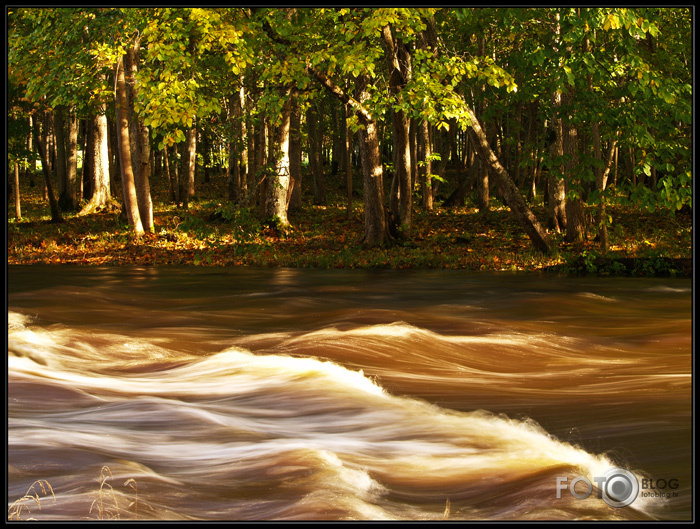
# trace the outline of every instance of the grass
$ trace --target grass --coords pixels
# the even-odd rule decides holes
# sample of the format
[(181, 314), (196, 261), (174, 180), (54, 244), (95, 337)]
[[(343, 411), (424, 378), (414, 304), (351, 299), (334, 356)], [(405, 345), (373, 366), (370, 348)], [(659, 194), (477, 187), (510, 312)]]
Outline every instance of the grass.
[[(50, 495), (56, 503), (54, 491), (48, 481), (44, 480), (36, 480), (29, 488), (23, 497), (19, 498), (10, 505), (8, 509), (8, 521), (21, 521), (24, 514), (31, 514), (33, 508), (41, 509), (41, 498)], [(27, 520), (34, 520), (34, 518), (28, 518)]]
[[(103, 521), (108, 520), (120, 520), (123, 513), (133, 508), (133, 520), (138, 520), (138, 492), (136, 480), (128, 478), (123, 485), (133, 491), (133, 499), (124, 510), (120, 505), (117, 492), (109, 481), (114, 479), (109, 466), (103, 466), (100, 471), (100, 475), (98, 479), (99, 485), (98, 489), (95, 493), (96, 497), (90, 507), (88, 514), (94, 514), (97, 520)], [(27, 518), (23, 517), (31, 514), (33, 508), (42, 510), (42, 499), (45, 500), (50, 494), (55, 505), (56, 501), (55, 492), (47, 480), (37, 480), (29, 488), (25, 495), (12, 503), (8, 509), (8, 521), (36, 521), (33, 517)]]
[[(305, 196), (303, 210), (289, 216), (293, 228), (283, 237), (259, 223), (254, 209), (235, 207), (226, 201), (225, 176), (213, 176), (210, 183), (198, 182), (198, 195), (187, 211), (175, 207), (167, 200), (167, 182), (153, 177), (151, 183), (154, 205), (155, 232), (135, 239), (117, 213), (97, 213), (80, 217), (73, 213), (64, 213), (65, 223), (51, 224), (48, 206), (39, 186), (31, 187), (23, 183), (21, 189), (23, 220), (8, 218), (8, 264), (156, 265), (231, 266), (338, 268), (455, 269), (490, 271), (554, 270), (572, 273), (631, 273), (641, 275), (688, 271), (676, 263), (692, 258), (692, 215), (659, 211), (650, 214), (632, 208), (608, 207), (614, 221), (609, 233), (610, 249), (604, 256), (593, 237), (581, 244), (567, 245), (558, 234), (550, 234), (557, 249), (548, 257), (536, 251), (507, 208), (494, 199), (490, 213), (482, 214), (471, 204), (458, 208), (436, 208), (431, 212), (414, 210), (412, 237), (385, 248), (364, 249), (361, 244), (364, 228), (361, 198), (354, 199), (352, 216), (347, 216), (341, 175), (336, 184), (328, 181), (329, 201), (325, 206), (311, 205), (311, 196)], [(545, 220), (544, 204), (534, 204), (533, 209), (539, 219)], [(642, 260), (648, 264), (631, 266), (626, 260)], [(8, 209), (11, 216), (15, 209), (11, 204)]]

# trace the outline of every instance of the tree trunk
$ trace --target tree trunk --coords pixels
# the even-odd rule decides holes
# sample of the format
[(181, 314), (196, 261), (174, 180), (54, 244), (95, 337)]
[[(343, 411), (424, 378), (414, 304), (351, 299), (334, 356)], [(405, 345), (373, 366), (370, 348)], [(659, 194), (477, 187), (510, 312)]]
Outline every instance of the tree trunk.
[(319, 115), (312, 102), (307, 112), (307, 122), (309, 145), (309, 163), (313, 178), (314, 200), (314, 204), (318, 205), (322, 205), (326, 203), (322, 156), (321, 125), (319, 122)]
[(345, 104), (345, 117), (343, 121), (346, 130), (345, 135), (345, 153), (344, 157), (346, 178), (347, 202), (347, 218), (350, 219), (352, 215), (353, 183), (352, 158), (353, 137), (353, 133), (348, 124), (348, 119), (351, 115), (352, 110), (349, 104)]
[[(364, 246), (373, 247), (385, 245), (391, 242), (392, 238), (388, 230), (383, 183), (383, 170), (381, 160), (380, 146), (376, 121), (372, 120), (364, 123), (364, 128), (360, 130), (360, 151), (364, 176), (365, 212), (365, 231), (363, 239)], [(366, 89), (368, 79), (366, 75), (357, 80), (357, 94), (360, 104), (366, 103), (370, 96)]]
[(241, 177), (241, 153), (244, 141), (242, 130), (242, 110), (241, 106), (243, 89), (230, 98), (231, 114), (229, 118), (231, 122), (230, 127), (229, 154), (227, 178), (228, 195), (229, 201), (236, 201), (242, 196), (243, 180), (246, 177)]
[(55, 159), (56, 157), (55, 172), (58, 185), (59, 205), (63, 211), (75, 209), (75, 205), (70, 192), (70, 187), (68, 183), (67, 172), (66, 140), (64, 107), (58, 104), (53, 111), (54, 137)]
[(433, 199), (431, 175), (432, 173), (432, 162), (431, 158), (432, 154), (430, 138), (430, 123), (424, 120), (420, 122), (417, 135), (418, 149), (422, 156), (421, 164), (418, 170), (418, 176), (420, 184), (422, 199), (422, 206), (425, 211), (433, 211)]
[(166, 177), (168, 181), (171, 201), (177, 203), (177, 198), (176, 194), (177, 184), (174, 175), (171, 171), (168, 150), (167, 146), (164, 146), (162, 156)]
[(125, 76), (122, 57), (118, 59), (115, 75), (116, 79), (116, 99), (115, 103), (118, 142), (120, 157), (120, 164), (124, 206), (129, 224), (133, 233), (137, 235), (142, 235), (144, 231), (140, 216), (131, 157), (131, 147), (129, 131), (128, 110)]
[[(566, 204), (566, 233), (565, 238), (567, 242), (582, 242), (586, 236), (586, 230), (585, 213), (581, 196), (580, 179), (576, 177), (579, 171), (579, 158), (578, 129), (572, 124), (570, 119), (565, 119), (562, 123), (564, 163), (564, 173), (567, 177), (565, 181), (567, 199)], [(573, 99), (573, 93), (569, 91), (566, 96), (566, 100), (562, 99), (562, 104), (567, 108)]]
[(15, 212), (15, 216), (18, 221), (22, 219), (21, 212), (20, 194), (19, 165), (19, 161), (15, 160), (14, 163), (14, 192)]
[(180, 198), (184, 209), (188, 209), (190, 200), (195, 194), (196, 149), (197, 144), (196, 139), (196, 128), (194, 125), (186, 131), (186, 139), (184, 149), (182, 156), (182, 164), (180, 172), (179, 186), (180, 192)]
[(134, 103), (138, 95), (138, 88), (136, 77), (139, 65), (140, 46), (138, 37), (133, 46), (127, 50), (126, 60), (125, 64), (127, 88), (128, 116), (129, 122), (132, 163), (140, 217), (144, 230), (150, 232), (154, 231), (153, 218), (153, 206), (150, 191), (150, 151), (149, 130), (138, 117), (134, 109)]
[(520, 192), (493, 152), (485, 135), (473, 111), (467, 107), (467, 111), (475, 137), (478, 152), (483, 163), (487, 165), (502, 191), (504, 200), (509, 207), (537, 250), (547, 254), (551, 251), (551, 246), (546, 233), (535, 216), (525, 202)]
[(93, 169), (92, 173), (93, 177), (92, 187), (93, 191), (90, 201), (84, 206), (78, 215), (82, 215), (97, 211), (105, 207), (111, 206), (112, 202), (110, 183), (109, 164), (108, 133), (108, 127), (107, 118), (103, 112), (104, 106), (93, 118), (94, 123), (92, 129), (94, 135), (94, 139), (91, 143), (93, 150), (92, 156), (93, 164)]
[[(393, 110), (392, 115), (393, 138), (395, 151), (394, 156), (394, 177), (397, 183), (396, 190), (398, 194), (398, 200), (392, 198), (391, 203), (398, 205), (398, 211), (392, 211), (398, 223), (397, 232), (401, 238), (410, 238), (412, 229), (412, 198), (411, 175), (410, 122), (409, 117), (401, 110)], [(383, 27), (381, 31), (385, 57), (389, 71), (389, 90), (397, 104), (402, 101), (402, 90), (411, 77), (411, 58), (407, 47), (393, 36), (392, 28), (388, 25)]]
[(368, 247), (383, 245), (390, 243), (392, 239), (388, 229), (384, 202), (383, 175), (378, 135), (376, 122), (364, 106), (371, 96), (366, 89), (369, 79), (366, 74), (357, 78), (355, 84), (355, 99), (351, 98), (337, 85), (321, 72), (307, 64), (305, 69), (335, 97), (350, 105), (364, 127), (360, 132), (360, 153), (362, 160), (364, 178), (365, 224), (365, 233), (363, 239), (363, 244)]
[(288, 90), (282, 97), (286, 97), (281, 116), (281, 121), (275, 128), (274, 141), (276, 155), (274, 165), (274, 170), (268, 176), (268, 180), (265, 215), (267, 220), (273, 222), (275, 229), (283, 233), (288, 229), (290, 225), (287, 215), (287, 198), (290, 185), (290, 156), (289, 152), (290, 142), (291, 100)]
[(118, 147), (116, 126), (114, 121), (108, 115), (107, 119), (108, 129), (108, 142), (110, 182), (110, 188), (112, 196), (118, 195), (120, 187), (116, 184), (120, 179), (121, 170), (119, 160), (119, 151)]
[(617, 138), (612, 141), (606, 160), (602, 160), (599, 127), (598, 123), (593, 123), (592, 127), (592, 131), (595, 159), (601, 163), (595, 166), (596, 187), (599, 193), (598, 216), (600, 247), (603, 253), (607, 252), (609, 243), (607, 230), (608, 222), (606, 208), (606, 199), (604, 195), (617, 147)]
[(74, 207), (78, 207), (81, 197), (77, 168), (78, 154), (78, 136), (79, 122), (76, 113), (73, 108), (68, 117), (68, 133), (66, 154), (67, 156), (67, 164), (66, 169), (67, 175), (67, 185), (69, 189), (69, 193)]
[(290, 120), (290, 147), (289, 145), (291, 187), (290, 192), (288, 210), (291, 212), (295, 212), (301, 209), (302, 203), (302, 159), (301, 124), (301, 114), (298, 102), (295, 97), (292, 102), (292, 106)]
[(54, 194), (51, 178), (47, 153), (42, 143), (40, 135), (38, 120), (34, 119), (33, 124), (34, 143), (38, 151), (41, 160), (42, 170), (44, 177), (46, 193), (48, 197), (52, 220), (53, 223), (63, 222), (63, 218), (61, 214), (59, 206)]
[(183, 201), (181, 197), (182, 193), (181, 178), (181, 157), (178, 149), (177, 144), (173, 144), (173, 162), (171, 168), (171, 172), (174, 192), (173, 190), (174, 201), (178, 208), (180, 207)]
[(419, 121), (415, 119), (412, 119), (410, 124), (409, 139), (411, 154), (411, 189), (414, 189), (418, 181), (418, 139), (417, 141), (418, 133)]
[(153, 204), (150, 190), (151, 158), (151, 153), (149, 137), (149, 129), (139, 119), (140, 147), (140, 163), (139, 178), (136, 183), (137, 185), (137, 195), (139, 202), (139, 208), (145, 231), (154, 232), (153, 209)]
[(566, 191), (564, 177), (565, 172), (563, 142), (563, 135), (564, 137), (562, 118), (559, 114), (561, 105), (561, 94), (555, 93), (553, 97), (554, 115), (552, 119), (553, 142), (550, 147), (550, 155), (551, 161), (549, 169), (548, 182), (548, 222), (550, 229), (558, 233), (564, 231), (567, 225), (566, 210)]
[(253, 99), (255, 92), (249, 88), (249, 97), (246, 98), (244, 107), (245, 111), (245, 116), (247, 161), (248, 165), (247, 172), (247, 201), (249, 206), (257, 187), (256, 184), (258, 169), (256, 151), (256, 131), (255, 124), (252, 118), (254, 104)]
[[(490, 191), (489, 170), (489, 166), (482, 158), (478, 164), (478, 172), (476, 175), (477, 205), (480, 213), (488, 213), (490, 210)], [(484, 134), (485, 134), (490, 147), (495, 136), (495, 128), (490, 136), (490, 139), (485, 130)], [(471, 132), (473, 141), (475, 145), (479, 146), (479, 140), (472, 130)]]
[(264, 217), (265, 213), (264, 209), (265, 199), (267, 192), (267, 175), (268, 153), (268, 128), (265, 115), (259, 114), (259, 120), (256, 125), (256, 131), (255, 150), (256, 166), (258, 171), (255, 189), (256, 201), (259, 216)]

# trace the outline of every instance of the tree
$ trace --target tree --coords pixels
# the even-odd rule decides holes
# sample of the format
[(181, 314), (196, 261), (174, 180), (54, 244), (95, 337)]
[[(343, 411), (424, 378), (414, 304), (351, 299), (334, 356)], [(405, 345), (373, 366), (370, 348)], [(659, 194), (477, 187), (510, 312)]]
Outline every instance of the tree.
[(130, 130), (128, 116), (128, 107), (123, 60), (120, 56), (115, 66), (115, 102), (117, 126), (117, 132), (120, 161), (122, 188), (124, 206), (129, 224), (134, 234), (141, 235), (145, 232), (141, 220), (132, 162), (132, 156), (130, 138)]
[(33, 139), (40, 157), (43, 175), (50, 206), (51, 216), (51, 221), (55, 223), (63, 222), (63, 218), (56, 198), (53, 189), (49, 167), (48, 155), (44, 141), (42, 141), (39, 123), (40, 119), (33, 119)]
[(112, 200), (110, 184), (109, 161), (108, 132), (108, 123), (106, 113), (100, 112), (93, 117), (94, 122), (93, 124), (94, 138), (91, 143), (94, 149), (91, 158), (93, 161), (93, 174), (94, 176), (92, 196), (80, 211), (79, 215), (85, 215), (107, 207), (112, 207)]
[(393, 215), (399, 227), (397, 231), (402, 238), (410, 238), (412, 227), (412, 192), (411, 169), (411, 153), (409, 137), (410, 119), (402, 106), (403, 95), (402, 91), (411, 78), (411, 60), (408, 45), (396, 37), (391, 24), (387, 24), (380, 28), (385, 57), (389, 74), (389, 90), (395, 105), (392, 114), (392, 125), (396, 156), (395, 154), (394, 177), (398, 184), (391, 187), (396, 189), (397, 197), (391, 201)]
[(290, 224), (287, 217), (288, 197), (291, 182), (290, 163), (290, 131), (292, 107), (291, 87), (281, 89), (280, 97), (282, 102), (279, 122), (275, 127), (274, 143), (275, 147), (274, 168), (268, 175), (267, 197), (265, 201), (266, 207), (265, 215), (269, 222), (273, 223), (277, 230), (283, 233), (289, 228)]

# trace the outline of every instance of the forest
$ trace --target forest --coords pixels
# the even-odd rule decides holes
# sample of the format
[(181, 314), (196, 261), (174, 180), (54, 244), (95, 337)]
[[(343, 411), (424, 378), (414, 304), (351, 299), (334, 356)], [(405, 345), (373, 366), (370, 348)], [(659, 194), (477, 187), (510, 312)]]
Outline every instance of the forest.
[(237, 265), (337, 268), (454, 268), (474, 270), (553, 270), (599, 274), (684, 275), (692, 274), (692, 11), (688, 8), (166, 8), (16, 8), (7, 8), (8, 264), (44, 263), (232, 266)]

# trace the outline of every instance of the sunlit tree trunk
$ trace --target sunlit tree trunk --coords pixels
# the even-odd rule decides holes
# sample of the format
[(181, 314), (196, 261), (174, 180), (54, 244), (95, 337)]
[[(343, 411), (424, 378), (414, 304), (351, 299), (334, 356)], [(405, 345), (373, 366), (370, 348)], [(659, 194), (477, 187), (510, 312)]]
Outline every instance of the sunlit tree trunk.
[(104, 106), (93, 118), (93, 127), (91, 127), (94, 138), (90, 144), (93, 150), (91, 157), (93, 165), (93, 170), (92, 195), (89, 201), (80, 212), (81, 215), (97, 211), (105, 207), (111, 206), (112, 201), (110, 185), (109, 160), (108, 137), (108, 127), (107, 118), (104, 112)]
[(132, 166), (137, 194), (137, 198), (140, 216), (144, 230), (152, 232), (154, 228), (153, 221), (153, 207), (150, 189), (150, 153), (149, 130), (138, 117), (134, 109), (134, 103), (138, 95), (138, 87), (136, 76), (138, 70), (140, 50), (139, 38), (127, 51), (125, 62), (125, 72), (127, 87), (127, 97)]
[(20, 174), (19, 165), (19, 161), (15, 160), (14, 163), (14, 192), (15, 212), (15, 216), (17, 220), (21, 220), (22, 216), (21, 215), (20, 190), (20, 185), (19, 172)]
[(67, 183), (73, 204), (77, 207), (81, 199), (80, 186), (77, 167), (78, 157), (78, 135), (79, 123), (77, 115), (74, 109), (71, 109), (67, 120), (68, 126), (68, 132), (66, 150), (67, 161), (66, 170)]
[(482, 162), (489, 167), (491, 173), (497, 179), (497, 183), (502, 191), (504, 200), (515, 216), (519, 223), (525, 231), (536, 249), (544, 253), (549, 253), (552, 249), (546, 233), (533, 213), (527, 205), (520, 192), (493, 152), (476, 116), (472, 109), (466, 108), (475, 136), (477, 149)]
[[(411, 174), (410, 125), (410, 120), (402, 110), (393, 109), (392, 122), (395, 156), (394, 176), (397, 184), (392, 192), (398, 193), (398, 200), (392, 197), (391, 203), (398, 207), (398, 211), (392, 211), (393, 215), (398, 223), (397, 232), (401, 238), (410, 238), (412, 229), (412, 197)], [(402, 99), (402, 89), (411, 78), (411, 58), (407, 47), (394, 36), (391, 27), (387, 25), (382, 28), (381, 33), (387, 65), (389, 69), (389, 85), (390, 93), (398, 104)]]
[(288, 91), (281, 97), (286, 97), (279, 123), (276, 127), (273, 141), (275, 148), (274, 170), (268, 176), (268, 181), (266, 203), (266, 218), (273, 221), (276, 228), (283, 232), (290, 226), (287, 214), (287, 199), (290, 182), (290, 157), (289, 153), (290, 141), (291, 99)]
[(431, 180), (432, 166), (432, 162), (431, 158), (432, 154), (430, 138), (430, 123), (424, 120), (420, 122), (417, 135), (418, 149), (422, 156), (421, 164), (418, 169), (418, 176), (420, 184), (422, 199), (422, 207), (427, 211), (433, 210), (433, 198)]
[(193, 124), (192, 128), (188, 128), (185, 135), (186, 139), (181, 159), (181, 167), (179, 175), (179, 197), (184, 209), (188, 209), (189, 205), (189, 201), (195, 194), (196, 147), (196, 128)]
[[(376, 121), (368, 120), (363, 123), (364, 127), (360, 131), (360, 151), (364, 176), (365, 210), (365, 229), (363, 244), (367, 247), (372, 247), (389, 244), (392, 239), (388, 229), (383, 182), (383, 170), (381, 161), (380, 146)], [(369, 78), (365, 75), (357, 80), (357, 98), (361, 104), (365, 103), (370, 96), (366, 88)]]
[(124, 206), (131, 230), (137, 235), (144, 234), (144, 229), (140, 217), (131, 156), (131, 146), (129, 134), (128, 108), (123, 60), (120, 58), (117, 63), (115, 72), (116, 82), (116, 99), (115, 103), (118, 141)]

